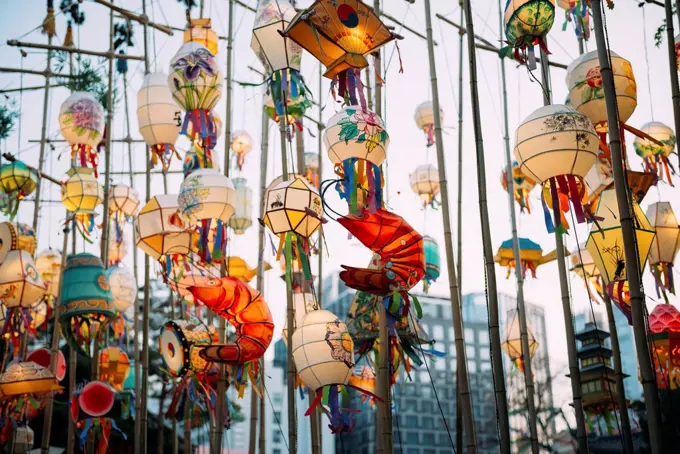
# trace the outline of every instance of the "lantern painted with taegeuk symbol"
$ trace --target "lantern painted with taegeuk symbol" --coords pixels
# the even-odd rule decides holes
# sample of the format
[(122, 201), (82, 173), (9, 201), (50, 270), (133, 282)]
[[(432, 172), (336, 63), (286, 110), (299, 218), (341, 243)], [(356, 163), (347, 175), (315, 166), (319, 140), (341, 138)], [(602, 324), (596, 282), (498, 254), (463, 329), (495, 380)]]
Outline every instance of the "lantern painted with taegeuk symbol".
[(509, 44), (514, 50), (515, 59), (522, 62), (526, 59), (519, 54), (528, 52), (528, 65), (531, 70), (536, 69), (536, 62), (534, 46), (538, 44), (544, 52), (549, 54), (545, 41), (545, 37), (552, 27), (555, 15), (555, 0), (507, 0), (504, 17), (505, 29), (505, 35)]
[(644, 124), (639, 130), (657, 140), (660, 144), (642, 137), (635, 137), (633, 144), (636, 154), (642, 158), (644, 162), (646, 172), (650, 172), (657, 173), (660, 179), (672, 184), (671, 175), (668, 158), (674, 151), (676, 143), (676, 139), (674, 130), (662, 123), (653, 121)]
[(161, 330), (159, 338), (159, 351), (168, 373), (174, 377), (181, 377), (190, 372), (199, 372), (204, 371), (209, 367), (210, 363), (199, 356), (201, 350), (212, 343), (212, 338), (205, 325), (194, 319), (182, 320), (168, 321)]
[(63, 136), (71, 147), (72, 156), (77, 166), (84, 167), (89, 166), (96, 169), (98, 165), (97, 145), (104, 139), (105, 123), (104, 107), (97, 101), (93, 95), (87, 92), (74, 92), (62, 103), (59, 116), (60, 129)]
[[(568, 229), (568, 223), (565, 216), (571, 202), (577, 222), (582, 223), (586, 220), (583, 204), (587, 199), (583, 178), (597, 161), (599, 139), (589, 119), (584, 115), (565, 105), (550, 105), (539, 108), (525, 119), (516, 130), (514, 155), (523, 174), (543, 185), (544, 190), (542, 200), (545, 213), (546, 228), (552, 233), (556, 228)], [(553, 210), (551, 220), (549, 208)]]

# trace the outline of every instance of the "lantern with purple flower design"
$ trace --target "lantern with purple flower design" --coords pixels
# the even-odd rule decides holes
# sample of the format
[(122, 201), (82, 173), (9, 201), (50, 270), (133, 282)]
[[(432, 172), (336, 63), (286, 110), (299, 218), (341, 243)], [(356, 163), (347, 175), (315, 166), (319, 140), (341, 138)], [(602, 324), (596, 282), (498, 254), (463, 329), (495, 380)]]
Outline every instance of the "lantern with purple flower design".
[[(190, 139), (194, 141), (199, 141), (206, 152), (206, 157), (210, 159), (210, 152), (216, 143), (216, 134), (215, 123), (211, 111), (220, 99), (223, 84), (222, 75), (217, 66), (214, 55), (205, 47), (192, 41), (184, 44), (171, 61), (170, 68), (169, 84), (174, 98), (181, 107), (187, 112), (182, 126), (181, 133), (187, 135), (189, 124), (193, 133)], [(207, 167), (212, 167), (212, 160), (208, 159)]]
[(98, 162), (98, 156), (96, 150), (97, 145), (104, 139), (104, 110), (101, 104), (96, 100), (92, 94), (85, 92), (73, 92), (64, 102), (61, 106), (59, 118), (61, 133), (71, 147), (72, 156), (80, 167), (87, 167), (88, 163), (95, 171), (95, 178)]

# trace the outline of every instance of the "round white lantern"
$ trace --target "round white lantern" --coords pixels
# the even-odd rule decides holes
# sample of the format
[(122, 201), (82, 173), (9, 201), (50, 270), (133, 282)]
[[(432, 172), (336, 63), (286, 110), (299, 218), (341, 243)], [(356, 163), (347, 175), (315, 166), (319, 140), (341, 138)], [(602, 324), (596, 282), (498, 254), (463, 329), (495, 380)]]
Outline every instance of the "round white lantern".
[[(303, 325), (303, 321), (306, 315), (319, 309), (318, 303), (315, 296), (310, 293), (293, 293), (294, 319), (294, 331)], [(287, 318), (284, 322), (284, 326), (282, 330), (282, 339), (287, 348), (288, 337)]]
[(214, 56), (205, 46), (192, 42), (183, 44), (170, 63), (170, 74), (168, 80), (172, 95), (178, 104), (187, 112), (198, 109), (211, 110), (215, 107), (221, 96), (223, 81), (223, 77), (216, 64)]
[(83, 145), (95, 148), (102, 141), (105, 122), (104, 111), (103, 107), (90, 93), (84, 92), (73, 92), (63, 103), (60, 110), (59, 120), (61, 132), (65, 140), (72, 146)]
[(357, 158), (367, 160), (379, 167), (385, 159), (389, 141), (389, 137), (382, 119), (372, 111), (364, 110), (359, 106), (349, 106), (344, 108), (329, 119), (323, 138), (330, 160), (337, 165), (350, 158)]
[(235, 198), (234, 186), (229, 178), (224, 175), (217, 168), (206, 168), (193, 171), (181, 184), (178, 199), (179, 206), (184, 217), (193, 223), (206, 219), (216, 219), (227, 223), (234, 212)]
[[(608, 132), (606, 108), (598, 55), (596, 50), (582, 55), (568, 66), (566, 80), (569, 96), (567, 104), (588, 117), (598, 132), (604, 133)], [(620, 121), (625, 122), (630, 118), (637, 105), (637, 88), (632, 68), (630, 62), (611, 51), (611, 59)]]
[(67, 181), (61, 186), (61, 193), (62, 201), (68, 211), (81, 214), (90, 214), (94, 213), (95, 208), (103, 202), (103, 189), (97, 180), (94, 175), (94, 169), (83, 167), (72, 167), (67, 173), (69, 177)]
[(8, 252), (3, 262), (0, 266), (0, 301), (8, 308), (19, 307), (30, 307), (39, 302), (48, 290), (36, 268), (33, 260), (31, 256), (27, 251), (21, 250), (13, 250)]
[[(434, 125), (434, 109), (432, 101), (425, 101), (417, 106), (416, 111), (415, 109), (414, 119), (418, 128), (421, 129), (425, 129), (426, 127)], [(442, 125), (444, 122), (444, 112), (440, 107), (440, 118)]]
[(286, 69), (300, 70), (302, 48), (291, 39), (283, 37), (280, 33), (284, 31), (296, 14), (295, 10), (288, 0), (262, 0), (258, 2), (256, 15), (252, 34), (251, 47), (265, 68), (266, 74)]
[(38, 254), (35, 261), (35, 267), (47, 287), (47, 294), (56, 298), (59, 294), (60, 285), (61, 263), (62, 257), (60, 253), (52, 249), (47, 249)]
[(244, 178), (235, 178), (232, 180), (235, 190), (235, 197), (234, 212), (232, 216), (229, 220), (229, 226), (233, 229), (235, 234), (243, 234), (252, 224), (252, 211), (253, 207), (252, 198), (253, 196), (252, 191), (247, 185), (247, 180)]
[(660, 122), (653, 121), (644, 124), (640, 130), (662, 143), (663, 147), (647, 139), (636, 136), (633, 143), (634, 148), (637, 154), (643, 158), (647, 158), (655, 156), (659, 156), (666, 157), (673, 153), (676, 142), (676, 137), (673, 129)]
[(301, 380), (311, 389), (317, 390), (328, 385), (339, 385), (346, 384), (353, 372), (354, 362), (353, 341), (344, 322), (331, 312), (324, 310), (317, 310), (307, 314), (302, 321), (301, 325), (293, 334), (292, 343), (293, 356), (298, 374)]
[(168, 76), (162, 72), (148, 73), (144, 78), (142, 85), (137, 94), (137, 115), (139, 126), (139, 131), (146, 143), (154, 149), (158, 146), (167, 147), (174, 147), (182, 123), (181, 108), (174, 99), (168, 83)]
[(252, 139), (250, 135), (244, 130), (232, 132), (231, 147), (233, 152), (238, 155), (244, 155), (248, 153), (252, 150)]
[(190, 252), (192, 243), (192, 231), (189, 225), (184, 224), (179, 215), (179, 206), (177, 200), (177, 195), (171, 194), (157, 195), (150, 199), (135, 218), (134, 227), (135, 227), (137, 247), (141, 249), (148, 255), (157, 260), (166, 255), (185, 255)]
[(127, 216), (132, 216), (136, 215), (139, 208), (140, 201), (139, 198), (139, 194), (137, 190), (124, 184), (113, 185), (110, 191), (109, 202), (109, 209), (111, 213), (121, 213)]
[(127, 268), (119, 266), (115, 266), (108, 269), (107, 272), (113, 298), (113, 308), (118, 312), (124, 312), (133, 305), (136, 300), (138, 290), (134, 276)]
[(410, 182), (412, 190), (422, 199), (425, 205), (431, 204), (440, 191), (439, 175), (438, 170), (434, 165), (430, 164), (418, 166), (410, 176)]
[[(127, 239), (124, 233), (119, 241), (115, 235), (109, 235), (108, 244), (108, 256), (109, 266), (112, 266), (121, 263), (123, 259), (127, 256), (128, 250)], [(112, 225), (109, 231), (111, 232), (116, 228)]]
[(589, 119), (584, 115), (567, 106), (561, 105), (549, 105), (537, 109), (522, 122), (516, 131), (514, 155), (523, 173), (533, 179), (544, 183), (553, 177), (564, 175), (571, 175), (584, 177), (596, 162), (599, 145), (599, 139)]
[(292, 180), (283, 182), (267, 192), (266, 199), (264, 222), (267, 227), (276, 235), (292, 231), (304, 237), (309, 237), (319, 228), (323, 211), (320, 195), (303, 177), (298, 177)]

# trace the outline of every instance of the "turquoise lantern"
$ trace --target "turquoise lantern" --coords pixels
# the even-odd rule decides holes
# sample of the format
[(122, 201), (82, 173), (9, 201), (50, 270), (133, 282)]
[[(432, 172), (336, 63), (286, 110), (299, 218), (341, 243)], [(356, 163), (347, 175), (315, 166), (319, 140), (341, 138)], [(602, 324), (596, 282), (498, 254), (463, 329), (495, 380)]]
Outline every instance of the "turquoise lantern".
[(77, 347), (89, 355), (92, 342), (97, 339), (102, 330), (115, 315), (115, 310), (109, 282), (102, 260), (98, 257), (88, 253), (81, 253), (68, 257), (61, 284), (61, 302), (63, 311), (60, 320), (63, 335), (71, 345)]
[(432, 237), (425, 235), (423, 238), (426, 265), (425, 268), (425, 274), (423, 282), (424, 284), (424, 291), (427, 293), (432, 282), (436, 281), (440, 274), (440, 256), (438, 244)]

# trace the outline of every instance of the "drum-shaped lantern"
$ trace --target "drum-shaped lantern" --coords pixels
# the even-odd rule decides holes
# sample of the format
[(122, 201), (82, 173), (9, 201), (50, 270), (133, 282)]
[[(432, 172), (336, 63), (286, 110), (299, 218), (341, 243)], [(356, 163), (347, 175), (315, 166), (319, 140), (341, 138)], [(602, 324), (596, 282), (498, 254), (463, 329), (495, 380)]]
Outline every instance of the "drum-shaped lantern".
[(672, 183), (671, 178), (671, 173), (668, 158), (674, 151), (676, 143), (676, 137), (673, 129), (662, 123), (653, 121), (644, 124), (639, 130), (647, 134), (661, 143), (660, 145), (648, 139), (636, 136), (634, 140), (633, 145), (637, 155), (643, 159), (645, 166), (645, 171), (658, 173), (660, 179), (665, 179), (668, 183)]
[(205, 325), (195, 320), (182, 320), (168, 321), (161, 330), (159, 338), (159, 351), (169, 374), (175, 377), (180, 377), (191, 371), (196, 372), (204, 371), (209, 367), (210, 363), (201, 358), (199, 353), (202, 348), (212, 343), (212, 338)]

